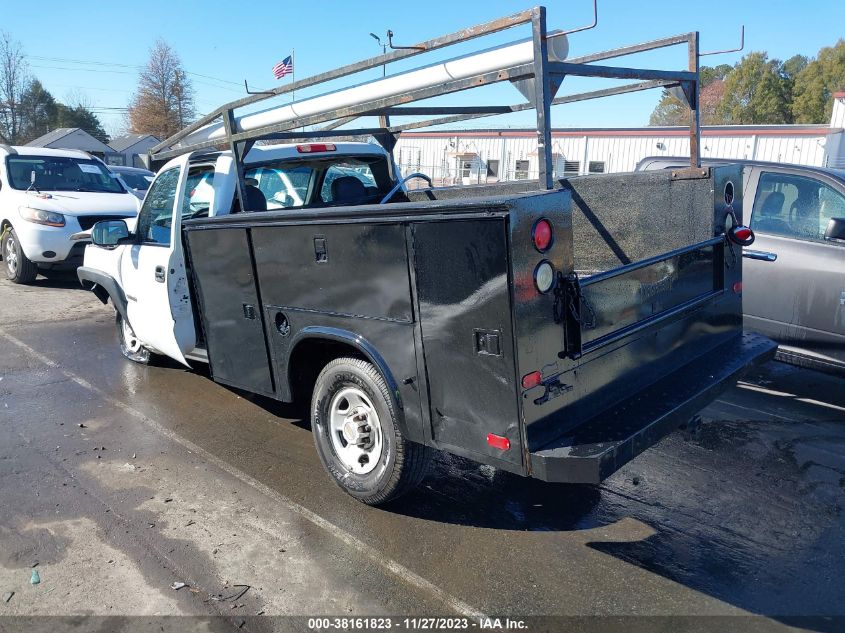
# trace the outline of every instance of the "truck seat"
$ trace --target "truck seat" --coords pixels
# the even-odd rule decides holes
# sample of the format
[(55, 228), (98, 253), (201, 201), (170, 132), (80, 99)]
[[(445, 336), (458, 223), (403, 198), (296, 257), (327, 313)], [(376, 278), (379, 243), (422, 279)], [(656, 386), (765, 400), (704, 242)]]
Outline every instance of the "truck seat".
[(365, 186), (361, 180), (353, 176), (343, 176), (334, 180), (331, 185), (332, 202), (353, 203), (358, 202), (367, 197), (367, 192)]
[(784, 193), (774, 191), (768, 193), (759, 209), (758, 213), (759, 217), (755, 219), (753, 228), (762, 232), (783, 235), (789, 235), (791, 231), (789, 224), (780, 217), (785, 199)]

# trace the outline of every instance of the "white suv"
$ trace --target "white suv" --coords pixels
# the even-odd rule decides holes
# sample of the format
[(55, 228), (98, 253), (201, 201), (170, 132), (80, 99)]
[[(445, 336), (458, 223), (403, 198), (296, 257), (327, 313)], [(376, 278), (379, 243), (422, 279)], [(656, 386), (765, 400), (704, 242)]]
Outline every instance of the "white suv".
[(137, 216), (139, 202), (108, 169), (101, 161), (82, 151), (0, 145), (0, 255), (7, 278), (16, 283), (32, 283), (40, 269), (73, 268), (81, 264), (86, 240), (71, 240), (73, 234), (89, 230), (97, 221), (116, 218), (133, 218)]

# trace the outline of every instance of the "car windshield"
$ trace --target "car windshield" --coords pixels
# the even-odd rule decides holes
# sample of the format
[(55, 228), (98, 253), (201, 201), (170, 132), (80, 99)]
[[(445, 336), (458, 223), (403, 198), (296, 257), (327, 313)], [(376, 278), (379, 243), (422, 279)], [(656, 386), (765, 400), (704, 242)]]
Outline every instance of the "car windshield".
[(83, 159), (68, 157), (44, 156), (8, 156), (7, 160), (9, 183), (15, 189), (21, 190), (34, 189), (40, 191), (64, 191), (118, 193), (125, 193), (124, 188), (113, 174), (101, 163), (92, 159)]
[(129, 172), (123, 172), (119, 174), (126, 184), (136, 190), (145, 191), (149, 188), (153, 176), (148, 176), (141, 173)]

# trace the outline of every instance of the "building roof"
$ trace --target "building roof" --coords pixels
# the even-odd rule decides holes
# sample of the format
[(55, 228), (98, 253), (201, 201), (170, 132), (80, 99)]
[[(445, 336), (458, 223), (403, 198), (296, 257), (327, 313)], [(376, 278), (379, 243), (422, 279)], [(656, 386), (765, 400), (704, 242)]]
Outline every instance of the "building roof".
[(80, 128), (57, 128), (27, 143), (26, 146), (37, 147), (45, 147), (67, 136)]
[[(834, 128), (817, 125), (762, 125), (756, 126), (737, 125), (733, 126), (709, 126), (701, 128), (701, 136), (824, 136), (843, 132), (843, 128)], [(675, 127), (609, 128), (552, 128), (551, 135), (556, 138), (575, 136), (608, 137), (635, 137), (639, 136), (654, 137), (689, 136), (689, 127)], [(410, 138), (479, 137), (536, 137), (537, 132), (533, 129), (501, 129), (456, 129), (436, 131), (404, 132), (401, 136)]]
[(157, 144), (161, 141), (153, 135), (147, 134), (128, 134), (111, 140), (109, 146), (117, 152), (124, 152), (130, 148), (148, 138), (153, 139)]
[(78, 127), (71, 128), (59, 128), (48, 133), (28, 143), (26, 146), (40, 148), (48, 147), (56, 149), (72, 149), (105, 154), (111, 153), (112, 149), (108, 146), (83, 129)]

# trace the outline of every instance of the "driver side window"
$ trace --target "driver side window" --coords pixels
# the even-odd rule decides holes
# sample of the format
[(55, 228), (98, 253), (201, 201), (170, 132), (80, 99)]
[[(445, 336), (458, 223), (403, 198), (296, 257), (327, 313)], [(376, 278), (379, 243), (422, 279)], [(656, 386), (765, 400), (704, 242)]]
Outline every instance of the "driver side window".
[(150, 188), (145, 198), (138, 220), (138, 234), (142, 243), (170, 246), (171, 230), (176, 192), (179, 180), (180, 169), (176, 167), (164, 172), (158, 176)]

